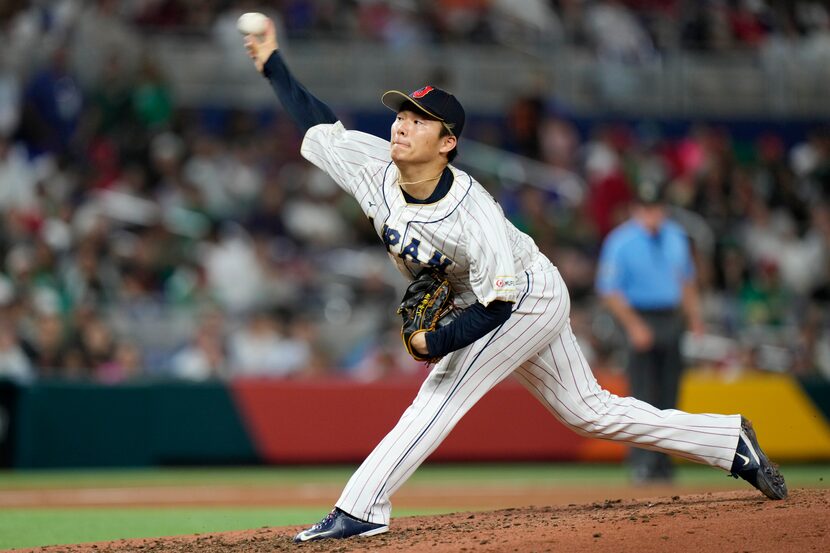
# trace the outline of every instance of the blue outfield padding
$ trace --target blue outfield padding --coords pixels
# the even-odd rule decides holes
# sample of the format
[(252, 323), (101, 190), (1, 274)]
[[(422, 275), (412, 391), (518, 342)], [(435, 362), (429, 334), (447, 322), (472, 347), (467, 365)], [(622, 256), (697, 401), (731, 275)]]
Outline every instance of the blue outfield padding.
[(40, 383), (20, 388), (14, 423), (16, 438), (13, 445), (12, 466), (19, 468), (149, 466), (186, 464), (250, 464), (258, 461), (257, 455), (225, 385), (221, 383), (203, 383), (197, 384), (171, 382), (107, 386), (85, 383)]

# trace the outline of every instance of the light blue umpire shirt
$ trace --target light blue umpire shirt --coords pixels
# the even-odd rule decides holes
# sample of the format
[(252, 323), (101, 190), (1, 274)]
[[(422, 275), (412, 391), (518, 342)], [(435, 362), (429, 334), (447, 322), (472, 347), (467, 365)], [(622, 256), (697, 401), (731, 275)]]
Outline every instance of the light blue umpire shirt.
[(688, 238), (681, 225), (666, 219), (656, 233), (652, 234), (636, 220), (632, 219), (615, 228), (606, 238), (601, 249), (596, 285), (597, 291), (602, 297), (619, 292), (632, 307), (638, 310), (655, 310), (677, 308), (681, 303), (683, 287), (695, 274)]

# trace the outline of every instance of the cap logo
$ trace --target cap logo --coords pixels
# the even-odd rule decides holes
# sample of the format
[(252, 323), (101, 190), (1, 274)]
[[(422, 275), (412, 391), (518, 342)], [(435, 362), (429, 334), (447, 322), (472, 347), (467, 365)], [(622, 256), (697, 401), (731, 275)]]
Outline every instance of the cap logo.
[(410, 95), (414, 98), (421, 98), (435, 89), (431, 86), (424, 86), (424, 87), (418, 90), (415, 91)]

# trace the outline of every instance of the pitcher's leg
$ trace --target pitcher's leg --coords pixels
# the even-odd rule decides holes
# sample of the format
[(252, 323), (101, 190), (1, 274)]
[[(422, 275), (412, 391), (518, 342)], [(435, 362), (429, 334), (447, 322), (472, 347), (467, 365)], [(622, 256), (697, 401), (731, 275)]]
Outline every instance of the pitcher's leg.
[(550, 344), (516, 371), (517, 378), (561, 421), (578, 433), (588, 436), (619, 441), (630, 445), (670, 454), (729, 470), (732, 466), (741, 425), (741, 415), (692, 414), (673, 409), (661, 410), (634, 398), (616, 396), (599, 386), (580, 350), (569, 324)]
[(391, 512), (390, 497), (444, 439), (463, 416), (484, 394), (513, 371), (525, 357), (511, 355), (512, 350), (521, 349), (521, 340), (528, 340), (527, 347), (538, 348), (548, 337), (544, 336), (535, 341), (532, 334), (517, 334), (498, 335), (491, 343), (472, 345), (451, 355), (440, 362), (424, 383), (413, 403), (390, 432), (372, 452), (351, 478), (336, 505), (348, 513), (367, 521), (388, 524)]
[[(483, 353), (472, 346), (442, 360), (424, 382), (413, 403), (408, 407), (394, 427), (375, 448), (351, 477), (336, 504), (337, 507), (356, 517), (371, 522), (388, 524), (391, 513), (390, 497), (394, 492), (441, 442), (476, 400), (507, 374), (498, 373), (486, 375), (481, 371), (482, 367), (473, 363)], [(471, 385), (480, 385), (475, 395), (469, 394)]]
[(427, 378), (414, 401), (391, 431), (372, 452), (349, 481), (336, 506), (354, 516), (370, 522), (388, 524), (391, 510), (390, 497), (442, 441), (466, 412), (486, 393), (558, 334), (565, 323), (569, 306), (566, 290), (557, 272), (552, 269), (531, 279), (528, 291), (518, 303), (510, 319), (491, 334), (441, 360)]

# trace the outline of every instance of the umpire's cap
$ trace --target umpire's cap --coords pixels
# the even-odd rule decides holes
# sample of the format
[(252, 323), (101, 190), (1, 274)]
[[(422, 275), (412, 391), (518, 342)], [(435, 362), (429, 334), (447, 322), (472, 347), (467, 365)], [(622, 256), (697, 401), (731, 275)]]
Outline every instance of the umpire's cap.
[(637, 182), (635, 192), (636, 201), (641, 204), (648, 205), (659, 205), (665, 203), (667, 190), (667, 183), (661, 180), (650, 178), (643, 178)]
[(405, 103), (411, 103), (427, 115), (441, 122), (456, 139), (460, 137), (465, 121), (465, 112), (459, 101), (451, 94), (439, 88), (428, 85), (408, 94), (395, 90), (391, 90), (384, 93), (381, 99), (382, 103), (397, 113)]

